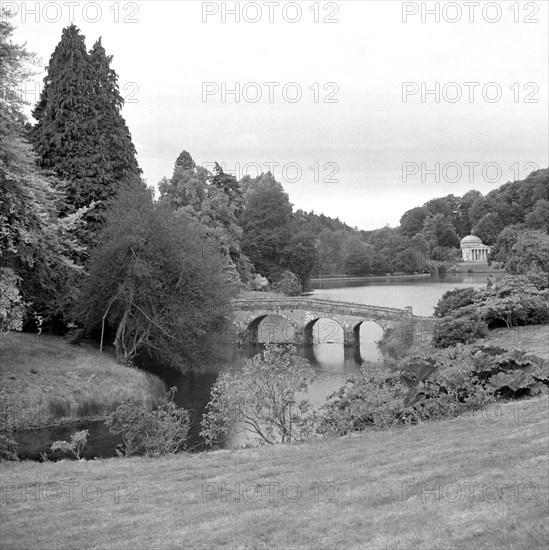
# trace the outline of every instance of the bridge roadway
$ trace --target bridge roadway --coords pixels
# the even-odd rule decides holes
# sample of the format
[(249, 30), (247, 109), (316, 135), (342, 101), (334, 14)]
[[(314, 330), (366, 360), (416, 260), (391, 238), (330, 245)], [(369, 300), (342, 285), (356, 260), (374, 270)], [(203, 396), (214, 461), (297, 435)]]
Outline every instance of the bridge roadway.
[(238, 341), (258, 341), (259, 324), (268, 316), (275, 316), (281, 319), (282, 326), (275, 329), (270, 340), (299, 343), (312, 343), (312, 329), (318, 319), (327, 319), (340, 325), (344, 333), (344, 345), (354, 345), (359, 343), (361, 322), (370, 321), (377, 323), (385, 331), (396, 323), (411, 322), (415, 319), (411, 307), (402, 309), (353, 303), (349, 302), (303, 297), (292, 297), (249, 299), (236, 299), (232, 301), (232, 327), (238, 336)]

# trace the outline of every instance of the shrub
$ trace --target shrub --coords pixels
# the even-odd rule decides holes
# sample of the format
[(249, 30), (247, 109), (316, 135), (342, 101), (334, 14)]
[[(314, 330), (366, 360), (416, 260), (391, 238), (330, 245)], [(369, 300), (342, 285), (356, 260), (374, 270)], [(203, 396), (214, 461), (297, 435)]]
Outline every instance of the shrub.
[(49, 449), (53, 452), (60, 451), (68, 454), (72, 454), (77, 460), (81, 460), (81, 454), (87, 442), (89, 430), (82, 430), (73, 434), (69, 442), (60, 440), (52, 443)]
[(254, 274), (250, 282), (249, 281), (249, 286), (250, 290), (255, 291), (269, 291), (269, 282), (267, 278), (259, 274)]
[(414, 342), (414, 334), (415, 328), (412, 323), (407, 322), (405, 323), (395, 323), (394, 327), (390, 327), (384, 331), (383, 337), (380, 342), (379, 346), (385, 356), (395, 360), (403, 357), (408, 354), (410, 348)]
[(116, 434), (121, 434), (123, 439), (123, 451), (126, 456), (135, 455), (157, 456), (174, 453), (182, 449), (187, 438), (191, 420), (190, 413), (186, 409), (180, 408), (173, 402), (173, 396), (176, 388), (171, 388), (171, 399), (157, 406), (151, 410), (142, 403), (130, 398), (123, 403), (112, 413), (108, 416), (105, 422), (111, 433)]
[(459, 288), (445, 292), (444, 294), (435, 307), (434, 312), (435, 316), (442, 317), (453, 313), (458, 309), (467, 306), (472, 305), (477, 295), (477, 293), (475, 289), (471, 287)]
[(13, 431), (15, 427), (18, 410), (13, 398), (4, 391), (0, 391), (0, 462), (4, 460), (18, 460), (17, 451), (17, 443), (13, 438)]
[(494, 401), (494, 389), (474, 376), (475, 365), (469, 347), (463, 346), (460, 348), (438, 352), (432, 357), (413, 356), (405, 358), (398, 363), (396, 372), (376, 371), (369, 373), (363, 368), (360, 376), (353, 377), (339, 390), (332, 395), (327, 403), (321, 410), (321, 421), (319, 431), (325, 434), (341, 435), (370, 428), (385, 428), (398, 424), (456, 416), (467, 410), (481, 408)]
[(471, 315), (445, 317), (435, 326), (435, 330), (433, 338), (433, 345), (438, 348), (445, 348), (461, 343), (468, 344), (479, 338), (484, 338), (487, 334), (488, 329), (487, 324), (474, 313)]
[(500, 398), (518, 398), (526, 395), (530, 396), (549, 393), (549, 361), (543, 359), (520, 350), (515, 350), (493, 355), (482, 350), (478, 350), (473, 356), (473, 360), (475, 367), (473, 372), (475, 377), (494, 392)]
[(525, 275), (529, 282), (535, 286), (537, 290), (543, 290), (549, 288), (549, 274), (542, 271), (534, 268), (528, 272)]
[(298, 296), (302, 294), (302, 285), (300, 279), (293, 272), (286, 270), (282, 274), (279, 280), (275, 283), (274, 288), (276, 292), (282, 293), (288, 296)]
[(5, 432), (0, 432), (0, 462), (7, 460), (18, 460), (17, 449), (17, 443), (12, 437), (11, 433)]
[(508, 327), (520, 325), (537, 324), (549, 321), (549, 302), (546, 289), (540, 292), (528, 277), (520, 275), (505, 277), (480, 293), (478, 301), (479, 311), (490, 327), (502, 322)]
[(71, 345), (75, 345), (80, 344), (85, 335), (85, 330), (82, 328), (77, 326), (75, 323), (69, 322), (67, 325), (67, 331), (65, 337)]
[(308, 362), (298, 357), (294, 346), (266, 345), (265, 351), (249, 359), (240, 373), (222, 373), (212, 388), (211, 398), (201, 424), (203, 428), (201, 434), (209, 445), (213, 445), (233, 434), (253, 435), (255, 443), (259, 445), (290, 442), (309, 438), (314, 434), (317, 418), (310, 403), (305, 400), (297, 402), (296, 393), (306, 391), (313, 378), (313, 371)]
[(404, 409), (403, 404), (407, 389), (399, 380), (398, 374), (377, 371), (369, 374), (363, 369), (361, 375), (352, 377), (337, 391), (330, 396), (327, 402), (321, 409), (321, 422), (319, 428), (320, 433), (331, 435), (343, 435), (355, 431), (361, 431), (369, 427), (385, 428), (393, 425), (403, 417)]
[(522, 304), (525, 309), (525, 321), (529, 324), (541, 324), (549, 322), (549, 294), (546, 292), (541, 292), (538, 294), (524, 297), (523, 304)]
[(2, 267), (0, 270), (0, 333), (10, 331), (21, 331), (23, 327), (23, 322), (26, 304), (23, 300), (19, 290), (21, 279), (12, 269)]

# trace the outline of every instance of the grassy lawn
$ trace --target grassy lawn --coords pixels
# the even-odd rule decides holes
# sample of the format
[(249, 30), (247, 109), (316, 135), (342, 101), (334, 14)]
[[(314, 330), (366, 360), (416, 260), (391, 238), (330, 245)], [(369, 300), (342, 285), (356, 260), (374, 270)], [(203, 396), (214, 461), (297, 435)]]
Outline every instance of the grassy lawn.
[(507, 328), (496, 329), (489, 332), (487, 339), (490, 344), (494, 344), (507, 349), (520, 349), (536, 355), (545, 359), (549, 360), (549, 324), (535, 325)]
[(545, 548), (549, 536), (548, 503), (548, 399), (544, 398), (498, 405), (470, 416), (343, 438), (253, 450), (222, 451), (157, 459), (138, 458), (37, 464), (30, 462), (0, 464), (2, 491), (0, 508), (2, 549), (98, 548), (281, 548), (464, 549), (505, 548), (528, 549)]
[(122, 401), (130, 396), (147, 401), (157, 397), (164, 384), (157, 378), (136, 369), (117, 364), (111, 355), (102, 353), (87, 344), (71, 345), (62, 337), (46, 335), (11, 333), (0, 337), (0, 404), (3, 414), (8, 414), (17, 427), (41, 426), (77, 417), (90, 418), (104, 415)]

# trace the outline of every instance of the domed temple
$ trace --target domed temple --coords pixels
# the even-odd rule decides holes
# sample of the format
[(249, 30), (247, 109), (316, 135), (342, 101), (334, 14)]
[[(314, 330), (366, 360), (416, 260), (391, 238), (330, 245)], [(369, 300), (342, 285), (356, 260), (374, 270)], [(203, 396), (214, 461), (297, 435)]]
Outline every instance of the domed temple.
[(463, 260), (465, 262), (487, 262), (491, 247), (483, 244), (481, 239), (479, 237), (472, 235), (468, 235), (461, 240), (460, 244)]

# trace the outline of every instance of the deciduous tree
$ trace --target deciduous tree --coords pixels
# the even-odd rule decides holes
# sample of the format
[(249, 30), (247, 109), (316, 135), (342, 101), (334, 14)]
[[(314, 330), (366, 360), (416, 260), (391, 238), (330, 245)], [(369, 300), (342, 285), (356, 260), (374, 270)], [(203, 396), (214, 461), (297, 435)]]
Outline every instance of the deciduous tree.
[(62, 313), (71, 295), (71, 289), (65, 286), (67, 278), (77, 268), (70, 259), (71, 255), (79, 250), (71, 234), (77, 223), (81, 212), (59, 222), (58, 215), (58, 203), (62, 197), (54, 188), (54, 180), (37, 168), (35, 156), (25, 138), (23, 107), (24, 103), (20, 93), (20, 86), (30, 77), (34, 56), (23, 47), (12, 42), (13, 28), (5, 11), (0, 16), (0, 122), (0, 286), (3, 296), (0, 314), (0, 321), (6, 328), (21, 329), (24, 312), (40, 324), (49, 321), (57, 314)]
[(227, 312), (227, 304), (235, 289), (224, 279), (220, 254), (204, 255), (202, 245), (205, 234), (205, 228), (192, 218), (168, 205), (154, 203), (150, 191), (128, 188), (121, 191), (108, 210), (106, 224), (100, 235), (100, 243), (90, 259), (90, 275), (76, 310), (77, 317), (87, 328), (98, 331), (106, 328), (113, 334), (117, 360), (129, 363), (142, 349), (154, 353), (166, 363), (182, 370), (191, 367), (202, 354), (205, 335), (219, 327)]

